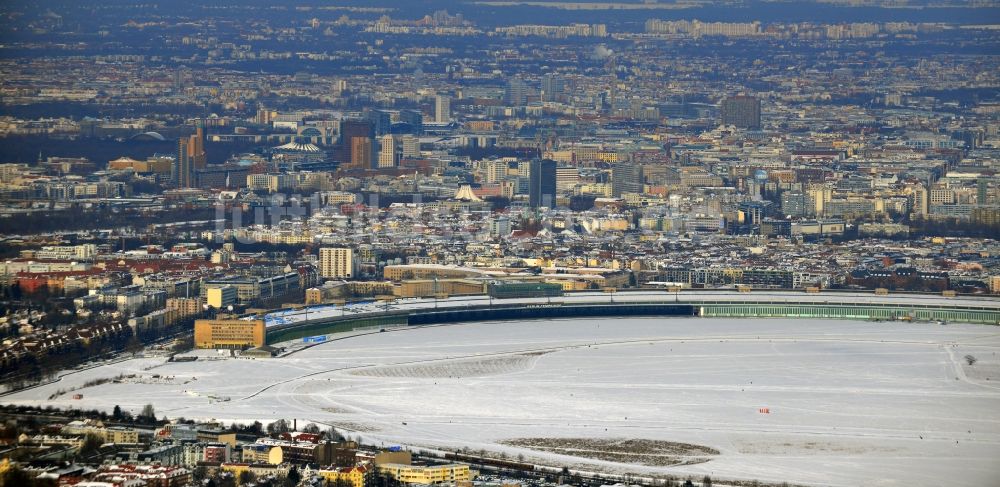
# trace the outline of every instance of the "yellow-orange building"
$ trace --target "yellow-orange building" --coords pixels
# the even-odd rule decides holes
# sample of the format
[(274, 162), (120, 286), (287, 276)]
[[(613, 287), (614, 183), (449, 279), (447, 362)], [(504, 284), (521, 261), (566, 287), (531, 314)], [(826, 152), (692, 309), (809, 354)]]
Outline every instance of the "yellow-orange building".
[(171, 171), (171, 160), (164, 158), (150, 158), (144, 161), (137, 160), (126, 157), (122, 157), (118, 159), (110, 161), (108, 165), (109, 170), (120, 170), (131, 169), (138, 173), (154, 173), (169, 174)]
[(222, 463), (221, 470), (232, 473), (238, 482), (241, 473), (247, 471), (252, 472), (256, 478), (264, 477), (269, 475), (282, 476), (286, 476), (289, 470), (289, 466), (261, 464), (239, 463)]
[(317, 472), (320, 476), (327, 480), (329, 485), (333, 485), (337, 480), (341, 479), (350, 483), (351, 487), (364, 487), (366, 478), (368, 474), (368, 469), (363, 466), (355, 466), (328, 470), (322, 469)]
[(265, 342), (265, 326), (263, 320), (215, 319), (195, 320), (194, 335), (195, 347), (202, 348), (239, 349), (264, 346)]
[(488, 131), (493, 131), (495, 127), (495, 123), (492, 121), (468, 121), (465, 125), (466, 128), (471, 131), (481, 132)]
[(376, 466), (380, 472), (385, 474), (404, 484), (422, 484), (427, 485), (447, 482), (451, 483), (472, 480), (472, 474), (468, 464), (453, 464), (430, 466), (418, 466), (388, 463)]

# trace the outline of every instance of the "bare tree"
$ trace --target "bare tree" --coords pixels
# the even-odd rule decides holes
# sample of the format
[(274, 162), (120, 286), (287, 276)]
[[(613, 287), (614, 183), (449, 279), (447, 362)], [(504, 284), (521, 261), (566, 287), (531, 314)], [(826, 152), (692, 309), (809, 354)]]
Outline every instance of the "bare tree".
[(147, 423), (155, 423), (156, 421), (155, 410), (153, 404), (146, 404), (142, 409), (137, 418), (140, 422)]
[(964, 358), (968, 365), (971, 366), (975, 364), (978, 360), (977, 358), (970, 354), (968, 354), (964, 356)]
[(266, 428), (268, 433), (272, 435), (277, 434), (285, 433), (291, 430), (290, 429), (287, 421), (283, 419), (280, 419), (272, 423), (268, 424)]

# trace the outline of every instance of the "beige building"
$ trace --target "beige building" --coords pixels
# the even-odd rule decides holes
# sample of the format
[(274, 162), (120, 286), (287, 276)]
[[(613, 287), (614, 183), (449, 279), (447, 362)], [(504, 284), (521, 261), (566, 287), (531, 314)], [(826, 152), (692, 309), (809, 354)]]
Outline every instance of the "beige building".
[(420, 156), (420, 145), (419, 138), (413, 135), (404, 135), (401, 137), (402, 153), (402, 157), (407, 158), (415, 158)]
[(277, 465), (282, 463), (283, 457), (282, 451), (280, 446), (268, 445), (254, 443), (243, 445), (242, 452), (242, 461), (253, 464), (266, 464)]
[(393, 283), (384, 281), (327, 281), (321, 286), (307, 289), (306, 294), (306, 305), (317, 304), (346, 299), (350, 297), (373, 297), (383, 295), (390, 295), (394, 294), (394, 287)]
[(132, 444), (139, 443), (139, 435), (137, 430), (131, 428), (113, 427), (107, 428), (99, 421), (94, 422), (89, 421), (75, 421), (71, 422), (64, 427), (61, 432), (67, 435), (95, 435), (106, 443), (127, 444)]
[(357, 196), (353, 193), (342, 191), (325, 191), (319, 194), (322, 205), (329, 205), (352, 204), (356, 202)]
[(485, 294), (484, 282), (479, 280), (459, 279), (444, 279), (440, 280), (426, 279), (419, 280), (406, 280), (399, 283), (394, 290), (394, 295), (404, 298), (415, 297), (429, 297), (441, 294), (445, 294), (450, 296), (459, 295), (476, 295)]
[(113, 171), (130, 169), (138, 173), (151, 173), (170, 174), (172, 160), (165, 158), (150, 158), (144, 161), (135, 160), (128, 157), (123, 157), (108, 162), (108, 168)]
[(103, 437), (106, 443), (127, 444), (132, 444), (139, 443), (139, 436), (138, 431), (130, 428), (111, 427), (105, 429)]
[(203, 308), (204, 302), (201, 298), (170, 298), (166, 300), (166, 309), (170, 311), (174, 311), (178, 317), (184, 317), (196, 315), (202, 312)]
[(381, 451), (376, 454), (373, 460), (375, 465), (388, 464), (412, 465), (412, 452), (405, 450), (401, 450), (399, 451)]
[(291, 175), (283, 174), (248, 174), (246, 185), (248, 189), (253, 190), (265, 191), (272, 193), (288, 190), (294, 188), (294, 180)]
[(320, 261), (320, 277), (328, 279), (335, 279), (352, 278), (354, 274), (353, 250), (349, 248), (321, 248), (319, 253)]
[(444, 278), (462, 278), (483, 276), (484, 272), (480, 270), (467, 267), (452, 266), (433, 264), (400, 264), (398, 265), (388, 265), (384, 267), (383, 274), (385, 279), (396, 281), (407, 279)]

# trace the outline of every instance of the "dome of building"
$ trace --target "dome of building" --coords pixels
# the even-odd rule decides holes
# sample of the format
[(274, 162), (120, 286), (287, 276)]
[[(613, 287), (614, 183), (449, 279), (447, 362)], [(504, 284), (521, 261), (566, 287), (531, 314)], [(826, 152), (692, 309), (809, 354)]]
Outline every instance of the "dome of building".
[(275, 151), (290, 152), (301, 152), (316, 153), (320, 152), (320, 148), (314, 144), (308, 143), (302, 143), (293, 141), (274, 148)]
[(134, 135), (129, 139), (139, 141), (165, 141), (166, 139), (164, 136), (155, 131), (151, 131)]

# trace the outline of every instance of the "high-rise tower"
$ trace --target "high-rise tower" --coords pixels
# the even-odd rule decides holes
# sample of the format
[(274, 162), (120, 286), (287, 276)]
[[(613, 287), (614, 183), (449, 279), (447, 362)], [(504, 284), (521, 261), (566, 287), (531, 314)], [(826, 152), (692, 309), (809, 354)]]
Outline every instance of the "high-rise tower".
[(449, 97), (442, 95), (437, 95), (435, 98), (435, 123), (449, 123), (451, 119), (451, 101)]
[(556, 161), (545, 159), (537, 159), (530, 162), (529, 173), (529, 205), (534, 208), (541, 207), (555, 208), (556, 204)]
[(720, 112), (723, 125), (732, 125), (738, 128), (749, 129), (761, 129), (761, 100), (755, 97), (741, 95), (727, 98), (723, 100), (720, 106)]
[(204, 139), (205, 137), (203, 125), (199, 123), (195, 133), (187, 137), (183, 137), (178, 140), (178, 145), (177, 156), (171, 171), (172, 179), (176, 186), (182, 188), (189, 188), (194, 186), (194, 171), (200, 169), (204, 169), (207, 164), (207, 158), (204, 146)]

